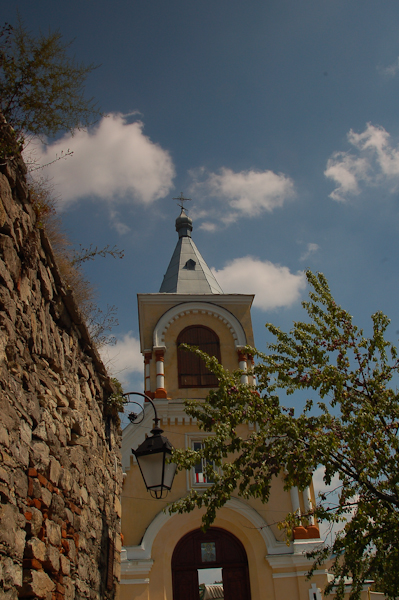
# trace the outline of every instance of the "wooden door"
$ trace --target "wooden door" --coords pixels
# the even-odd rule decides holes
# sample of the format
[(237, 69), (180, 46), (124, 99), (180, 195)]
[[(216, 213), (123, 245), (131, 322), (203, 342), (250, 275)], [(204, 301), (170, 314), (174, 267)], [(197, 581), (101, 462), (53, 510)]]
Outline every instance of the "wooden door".
[(191, 532), (182, 538), (175, 547), (172, 557), (173, 600), (199, 600), (198, 569), (213, 568), (222, 568), (224, 595), (224, 600), (251, 600), (247, 555), (242, 544), (234, 535), (220, 528), (210, 528), (205, 534), (199, 529)]
[(250, 596), (248, 572), (246, 567), (226, 567), (222, 569), (224, 596), (224, 600), (250, 600)]

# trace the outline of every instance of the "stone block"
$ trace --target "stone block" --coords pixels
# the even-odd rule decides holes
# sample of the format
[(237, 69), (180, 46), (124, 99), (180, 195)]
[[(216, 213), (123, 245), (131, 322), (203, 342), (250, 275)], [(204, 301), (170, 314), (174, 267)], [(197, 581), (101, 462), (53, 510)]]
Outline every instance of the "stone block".
[(28, 571), (24, 571), (23, 583), (20, 596), (25, 597), (47, 598), (48, 594), (54, 591), (56, 587), (55, 583), (50, 578), (44, 571), (26, 570)]
[(4, 468), (0, 466), (0, 482), (2, 482), (8, 485), (10, 485), (10, 476), (9, 472), (4, 469)]
[(54, 515), (55, 515), (60, 518), (65, 519), (65, 502), (62, 495), (61, 494), (53, 493), (52, 498), (51, 505), (51, 509)]
[(50, 463), (49, 448), (44, 442), (39, 442), (33, 441), (31, 445), (31, 464), (36, 470), (41, 471), (46, 471)]
[(62, 554), (60, 556), (60, 565), (61, 571), (64, 576), (69, 576), (70, 574), (70, 562), (68, 558)]
[(5, 426), (1, 424), (0, 425), (0, 444), (8, 448), (9, 446), (9, 435), (7, 430)]
[(32, 506), (31, 508), (30, 506), (30, 511), (32, 514), (32, 516), (29, 523), (29, 533), (34, 536), (37, 536), (39, 532), (41, 529), (43, 521), (43, 516), (40, 510)]
[(3, 284), (5, 284), (10, 291), (13, 291), (14, 287), (14, 283), (5, 263), (0, 258), (0, 280), (1, 280)]
[(82, 486), (80, 490), (80, 495), (82, 502), (86, 504), (88, 501), (88, 494), (86, 488)]
[[(9, 504), (0, 505), (0, 544), (7, 550), (7, 554), (22, 557), (25, 537), (25, 532), (19, 528), (24, 524), (25, 520), (18, 510), (16, 506)], [(23, 522), (19, 523), (22, 516)]]
[(64, 468), (61, 473), (60, 477), (59, 484), (61, 488), (68, 492), (72, 489), (73, 482), (73, 478), (71, 473), (68, 469)]
[(38, 480), (34, 478), (29, 478), (29, 494), (32, 498), (41, 499), (42, 493), (42, 489)]
[(28, 490), (28, 479), (25, 473), (21, 470), (17, 469), (14, 473), (14, 486), (15, 494), (22, 498), (26, 498)]
[(43, 562), (46, 558), (46, 546), (44, 542), (40, 541), (37, 537), (32, 537), (27, 543), (25, 549), (25, 556), (28, 558), (34, 558), (41, 562)]
[(64, 577), (63, 583), (65, 590), (65, 600), (74, 600), (75, 598), (75, 586), (73, 580), (69, 577)]
[(32, 431), (32, 435), (36, 438), (38, 438), (46, 442), (48, 438), (47, 433), (46, 426), (44, 422), (42, 422), (38, 424), (38, 426)]
[(15, 250), (13, 241), (10, 237), (6, 235), (0, 234), (0, 251), (2, 254), (5, 263), (15, 284), (18, 281), (21, 269), (21, 262), (16, 251)]
[(121, 518), (121, 503), (118, 497), (119, 496), (115, 496), (114, 509), (118, 517)]
[(41, 489), (42, 497), (42, 501), (45, 507), (49, 508), (52, 502), (52, 494), (47, 488), (43, 487)]
[(53, 521), (49, 519), (45, 519), (45, 524), (46, 534), (49, 541), (52, 545), (57, 546), (61, 546), (61, 529), (59, 525)]
[(53, 296), (53, 290), (52, 286), (47, 270), (41, 261), (39, 261), (38, 268), (39, 273), (41, 281), (41, 285), (42, 293), (46, 301), (52, 300)]
[(60, 554), (59, 549), (49, 544), (46, 549), (46, 553), (45, 560), (42, 566), (47, 570), (55, 573), (59, 571), (60, 567)]
[(19, 564), (13, 561), (11, 557), (7, 557), (2, 556), (1, 561), (1, 572), (0, 581), (3, 580), (3, 587), (5, 589), (18, 586), (19, 588), (22, 584), (22, 566)]

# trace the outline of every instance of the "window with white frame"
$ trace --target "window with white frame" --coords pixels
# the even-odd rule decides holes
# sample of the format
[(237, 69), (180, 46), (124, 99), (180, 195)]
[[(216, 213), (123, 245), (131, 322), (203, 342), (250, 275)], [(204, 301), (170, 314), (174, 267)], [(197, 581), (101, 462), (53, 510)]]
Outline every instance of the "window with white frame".
[[(207, 462), (203, 457), (193, 468), (193, 479), (192, 483), (195, 485), (210, 484), (214, 483), (213, 479), (210, 479), (206, 473), (206, 468)], [(192, 441), (192, 449), (195, 451), (201, 451), (204, 445), (203, 441)]]
[[(211, 476), (206, 475), (206, 469), (207, 461), (203, 457), (190, 471), (186, 471), (187, 475), (187, 487), (188, 491), (192, 487), (206, 487), (212, 485), (214, 482)], [(198, 432), (194, 432), (192, 433), (186, 433), (185, 437), (186, 439), (186, 447), (196, 451), (202, 450), (204, 446), (204, 440), (213, 434)]]

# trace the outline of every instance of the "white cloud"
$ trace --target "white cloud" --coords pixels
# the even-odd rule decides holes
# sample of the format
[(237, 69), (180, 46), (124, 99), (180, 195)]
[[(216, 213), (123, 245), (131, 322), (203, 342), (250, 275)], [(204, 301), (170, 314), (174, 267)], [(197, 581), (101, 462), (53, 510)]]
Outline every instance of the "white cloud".
[(225, 293), (255, 293), (254, 306), (264, 310), (291, 305), (299, 299), (301, 292), (306, 287), (306, 279), (304, 273), (300, 271), (295, 274), (291, 273), (288, 268), (249, 256), (238, 258), (228, 263), (223, 269), (217, 270), (213, 268), (212, 271)]
[[(255, 217), (266, 211), (271, 212), (276, 208), (282, 207), (286, 200), (293, 198), (295, 194), (293, 180), (281, 173), (277, 174), (269, 170), (262, 171), (250, 170), (235, 172), (228, 168), (223, 167), (218, 173), (208, 172), (204, 169), (192, 170), (190, 174), (193, 180), (190, 192), (203, 199), (212, 198), (212, 207), (205, 212), (208, 217), (212, 216), (227, 226), (234, 222), (240, 217)], [(214, 199), (220, 199), (224, 204), (219, 206), (215, 209)], [(212, 232), (216, 229), (204, 224), (202, 228)]]
[[(320, 503), (319, 495), (324, 493), (326, 500), (322, 502), (324, 506), (329, 506), (332, 508), (338, 505), (341, 483), (338, 474), (334, 475), (330, 485), (328, 485), (324, 482), (325, 468), (324, 466), (319, 466), (313, 474), (313, 481), (316, 503)], [(324, 522), (319, 523), (320, 531), (320, 537), (330, 543), (332, 543), (337, 533), (343, 529), (345, 524), (344, 522), (334, 523), (331, 527), (331, 524)], [(347, 519), (350, 519), (354, 511), (354, 510), (348, 512), (348, 516)]]
[(110, 213), (110, 218), (112, 227), (116, 230), (119, 235), (124, 235), (130, 232), (131, 231), (130, 227), (120, 220), (119, 214), (116, 210), (111, 210)]
[(215, 232), (218, 228), (216, 224), (212, 222), (204, 222), (200, 224), (199, 229), (204, 230), (210, 232)]
[(310, 256), (319, 250), (319, 245), (315, 243), (308, 243), (307, 246), (307, 250), (301, 255), (300, 260), (305, 260)]
[(382, 127), (368, 123), (366, 128), (360, 135), (351, 130), (348, 134), (348, 141), (357, 151), (357, 155), (346, 152), (335, 152), (327, 163), (327, 167), (324, 173), (326, 177), (333, 179), (338, 185), (330, 195), (333, 200), (344, 201), (351, 195), (358, 195), (362, 190), (361, 184), (366, 184), (370, 186), (389, 185), (391, 193), (397, 189), (399, 182), (399, 148), (392, 145), (390, 139), (390, 134)]
[(140, 351), (140, 342), (131, 332), (119, 337), (115, 346), (105, 346), (100, 349), (100, 355), (110, 374), (118, 379), (123, 385), (129, 382), (129, 375), (136, 373), (143, 374), (143, 358)]
[(389, 78), (392, 78), (398, 73), (399, 69), (399, 56), (394, 63), (386, 67), (378, 67), (379, 72), (383, 75)]
[(102, 118), (96, 127), (86, 131), (78, 131), (72, 138), (69, 134), (49, 145), (37, 145), (34, 150), (35, 160), (40, 164), (48, 163), (67, 149), (73, 150), (73, 156), (54, 163), (51, 168), (51, 174), (60, 196), (60, 206), (62, 207), (87, 196), (95, 196), (109, 202), (131, 199), (139, 203), (148, 204), (168, 194), (172, 187), (172, 181), (175, 175), (174, 165), (169, 153), (143, 133), (144, 124), (139, 120), (128, 124), (126, 116), (119, 114), (112, 114)]

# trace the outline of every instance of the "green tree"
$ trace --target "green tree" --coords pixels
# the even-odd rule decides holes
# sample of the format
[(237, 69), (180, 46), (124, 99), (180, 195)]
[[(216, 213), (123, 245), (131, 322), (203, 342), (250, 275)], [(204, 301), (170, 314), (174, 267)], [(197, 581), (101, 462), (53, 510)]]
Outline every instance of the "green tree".
[(0, 112), (8, 125), (13, 128), (13, 145), (9, 140), (5, 143), (5, 123), (2, 124), (2, 153), (3, 157), (23, 148), (28, 136), (53, 136), (61, 131), (73, 131), (77, 128), (88, 126), (100, 113), (92, 99), (86, 99), (84, 93), (84, 84), (87, 77), (95, 68), (94, 64), (86, 65), (78, 62), (68, 54), (71, 43), (65, 43), (59, 31), (50, 32), (46, 35), (41, 33), (35, 37), (25, 27), (19, 17), (16, 28), (6, 23), (0, 31)]
[[(322, 464), (325, 469), (324, 481), (328, 486), (336, 475), (340, 482), (335, 503), (322, 495), (314, 509), (314, 516), (331, 524), (341, 522), (343, 529), (332, 542), (313, 554), (314, 567), (331, 558), (333, 578), (327, 589), (337, 586), (337, 599), (344, 597), (344, 576), (353, 577), (351, 598), (358, 599), (364, 580), (374, 579), (389, 598), (397, 597), (399, 586), (398, 558), (399, 508), (399, 395), (395, 387), (399, 368), (396, 348), (384, 338), (389, 319), (380, 312), (372, 315), (373, 334), (368, 339), (352, 321), (352, 317), (334, 301), (324, 275), (307, 272), (307, 278), (311, 288), (308, 301), (302, 304), (310, 319), (306, 322), (296, 322), (288, 334), (271, 324), (265, 325), (274, 337), (267, 355), (248, 348), (260, 360), (254, 369), (258, 382), (257, 389), (240, 383), (240, 372), (228, 373), (213, 359), (199, 353), (219, 378), (219, 388), (210, 392), (205, 402), (187, 401), (187, 412), (198, 420), (199, 428), (211, 433), (199, 454), (207, 460), (208, 469), (212, 470), (212, 462), (218, 468), (211, 475), (215, 483), (202, 493), (192, 490), (187, 497), (171, 506), (174, 511), (185, 512), (201, 506), (207, 507), (203, 521), (205, 528), (213, 522), (217, 510), (235, 493), (245, 498), (256, 497), (267, 503), (274, 477), (284, 476), (286, 489), (296, 485), (302, 490), (311, 482), (311, 474)], [(282, 406), (278, 393), (292, 394), (298, 390), (308, 390), (317, 395), (318, 401), (308, 400), (297, 417), (293, 409)], [(180, 470), (190, 468), (199, 460), (198, 454), (190, 450), (175, 450), (174, 457)], [(237, 433), (239, 425), (250, 422), (257, 424), (254, 431), (242, 436)], [(297, 523), (298, 515), (288, 515), (284, 526), (289, 529)]]

